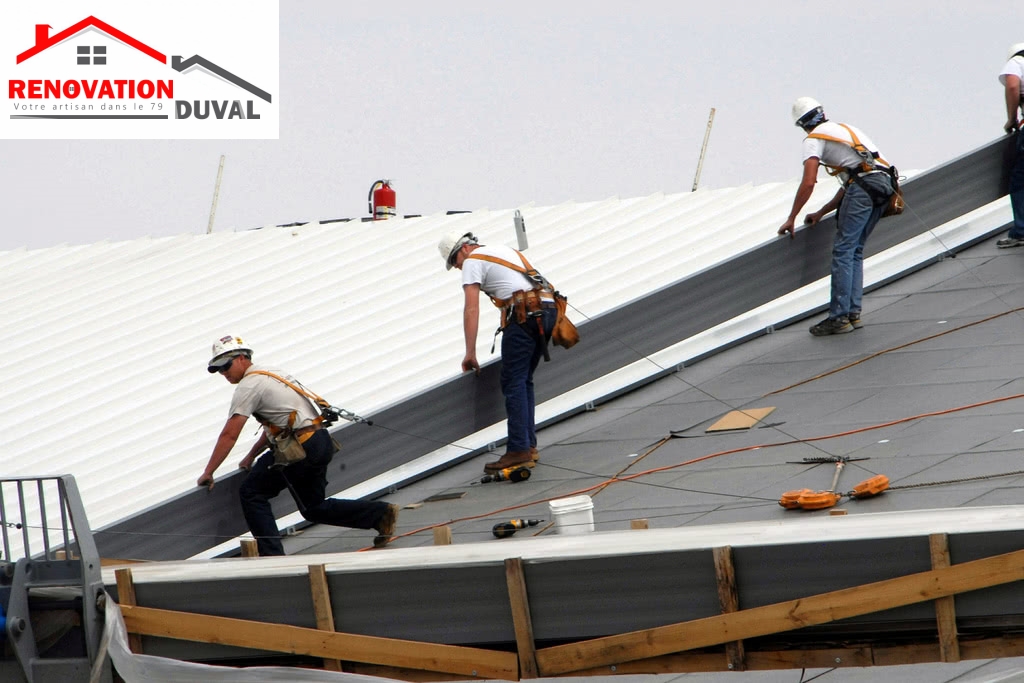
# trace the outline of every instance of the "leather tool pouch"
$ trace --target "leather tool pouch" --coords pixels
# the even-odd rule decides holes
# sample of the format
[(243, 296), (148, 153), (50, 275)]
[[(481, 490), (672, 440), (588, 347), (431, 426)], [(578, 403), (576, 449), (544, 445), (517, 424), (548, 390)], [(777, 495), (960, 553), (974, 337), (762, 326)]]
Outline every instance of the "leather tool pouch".
[(303, 446), (298, 440), (291, 429), (286, 429), (271, 437), (271, 442), (273, 451), (275, 467), (284, 467), (295, 463), (305, 459), (306, 453)]
[(551, 337), (552, 343), (567, 349), (578, 343), (580, 336), (576, 327), (566, 315), (567, 303), (568, 298), (555, 291), (554, 295), (557, 313), (556, 320)]

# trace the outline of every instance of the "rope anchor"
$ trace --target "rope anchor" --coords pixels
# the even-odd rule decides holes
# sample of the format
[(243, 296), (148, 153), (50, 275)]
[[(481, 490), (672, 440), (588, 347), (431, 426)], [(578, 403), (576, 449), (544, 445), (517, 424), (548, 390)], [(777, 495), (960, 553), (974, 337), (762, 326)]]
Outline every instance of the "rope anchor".
[(856, 485), (853, 490), (845, 494), (836, 493), (838, 481), (841, 473), (847, 463), (856, 460), (863, 460), (867, 458), (858, 458), (854, 459), (841, 456), (805, 458), (804, 463), (819, 463), (834, 462), (836, 466), (830, 489), (816, 492), (810, 489), (803, 489), (785, 492), (779, 499), (779, 505), (786, 509), (818, 510), (832, 508), (845, 496), (856, 499), (862, 499), (881, 494), (889, 487), (889, 479), (884, 475), (876, 475)]

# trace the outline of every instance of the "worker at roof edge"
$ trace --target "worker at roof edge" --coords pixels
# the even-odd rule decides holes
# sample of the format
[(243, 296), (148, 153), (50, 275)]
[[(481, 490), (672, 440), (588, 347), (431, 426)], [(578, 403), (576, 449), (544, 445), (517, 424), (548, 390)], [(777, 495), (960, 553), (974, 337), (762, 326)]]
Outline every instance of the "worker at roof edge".
[(531, 270), (520, 252), (504, 245), (482, 246), (471, 232), (451, 232), (441, 239), (437, 247), (449, 271), (453, 266), (461, 270), (464, 295), (463, 327), (465, 343), (465, 353), (461, 366), (464, 372), (473, 371), (479, 373), (476, 345), (479, 323), (479, 301), (481, 290), (502, 310), (502, 327), (500, 384), (505, 401), (508, 435), (505, 454), (499, 459), (484, 465), (485, 472), (495, 472), (511, 466), (533, 466), (538, 459), (535, 419), (534, 373), (541, 358), (545, 356), (556, 318), (556, 307), (552, 291), (538, 285), (519, 269)]
[[(254, 416), (264, 427), (259, 438), (238, 465), (248, 472), (239, 491), (243, 513), (261, 556), (285, 555), (270, 501), (287, 487), (290, 491), (303, 517), (311, 522), (338, 526), (377, 530), (374, 546), (385, 546), (391, 539), (397, 522), (398, 506), (383, 502), (326, 498), (326, 471), (336, 449), (335, 443), (323, 425), (320, 413), (309, 398), (318, 398), (289, 375), (251, 363), (252, 350), (240, 337), (223, 336), (214, 343), (207, 371), (222, 374), (235, 388), (227, 419), (204, 471), (197, 481), (198, 487), (214, 488), (213, 475), (231, 451), (249, 417)], [(293, 449), (288, 463), (279, 455), (276, 464), (274, 450)]]
[(1016, 43), (1009, 48), (1007, 61), (998, 77), (1004, 88), (1004, 96), (1007, 118), (1004, 129), (1007, 133), (1015, 135), (1015, 152), (1009, 176), (1009, 191), (1013, 217), (1013, 223), (1006, 237), (997, 241), (997, 247), (1002, 248), (1016, 247), (1024, 245), (1024, 137), (1019, 133), (1021, 108), (1024, 107), (1024, 95), (1021, 84), (1024, 79), (1024, 43)]
[(804, 224), (814, 225), (830, 212), (838, 208), (836, 234), (834, 238), (831, 262), (831, 293), (828, 317), (810, 328), (811, 334), (817, 336), (847, 333), (862, 327), (863, 251), (866, 242), (894, 191), (893, 179), (889, 172), (891, 165), (882, 158), (876, 145), (858, 128), (828, 120), (820, 103), (809, 97), (799, 97), (792, 106), (792, 117), (795, 125), (808, 133), (803, 142), (803, 174), (789, 216), (778, 230), (779, 235), (789, 234), (793, 238), (795, 220), (813, 192), (819, 167), (823, 165), (840, 180), (841, 186), (835, 195), (820, 210), (805, 215)]

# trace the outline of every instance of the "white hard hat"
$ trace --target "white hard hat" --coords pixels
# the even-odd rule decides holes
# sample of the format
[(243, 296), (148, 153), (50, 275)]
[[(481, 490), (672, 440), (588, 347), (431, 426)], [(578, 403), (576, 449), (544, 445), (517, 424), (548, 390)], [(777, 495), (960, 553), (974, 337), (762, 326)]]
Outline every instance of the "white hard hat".
[(463, 246), (467, 244), (478, 244), (477, 238), (470, 232), (454, 231), (447, 234), (443, 237), (438, 244), (438, 250), (445, 262), (447, 271), (453, 267), (453, 257), (458, 250)]
[(1024, 42), (1013, 44), (1009, 49), (1008, 53), (1007, 60), (1011, 59), (1018, 53), (1024, 50)]
[(212, 347), (212, 354), (211, 359), (208, 364), (208, 372), (213, 373), (217, 372), (225, 365), (233, 360), (236, 356), (243, 355), (251, 356), (252, 350), (240, 337), (227, 335), (222, 337), (215, 341)]
[(804, 96), (796, 99), (792, 106), (792, 118), (795, 125), (801, 127), (814, 117), (809, 114), (821, 111), (823, 117), (823, 111), (822, 106), (818, 101), (813, 98)]

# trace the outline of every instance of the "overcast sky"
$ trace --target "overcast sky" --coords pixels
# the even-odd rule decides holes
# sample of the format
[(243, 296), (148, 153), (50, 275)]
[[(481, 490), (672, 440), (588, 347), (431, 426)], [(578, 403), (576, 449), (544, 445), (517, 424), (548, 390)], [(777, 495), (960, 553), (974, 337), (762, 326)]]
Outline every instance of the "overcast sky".
[(1024, 41), (1024, 10), (1010, 2), (897, 0), (844, 3), (796, 0), (735, 2), (460, 1), (280, 0), (280, 140), (270, 141), (0, 141), (0, 250), (206, 232), (220, 155), (227, 155), (214, 230), (241, 230), (272, 224), (367, 215), (368, 187), (378, 178), (394, 178), (399, 214), (428, 214), (448, 210), (498, 209), (691, 191), (710, 109), (717, 108), (700, 186), (718, 188), (794, 179), (800, 172), (800, 132), (791, 124), (790, 105), (797, 96), (810, 95), (821, 101), (832, 119), (860, 125), (899, 169), (924, 169), (962, 155), (1001, 135), (1005, 115), (998, 75), (1010, 44)]

